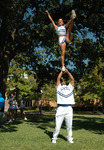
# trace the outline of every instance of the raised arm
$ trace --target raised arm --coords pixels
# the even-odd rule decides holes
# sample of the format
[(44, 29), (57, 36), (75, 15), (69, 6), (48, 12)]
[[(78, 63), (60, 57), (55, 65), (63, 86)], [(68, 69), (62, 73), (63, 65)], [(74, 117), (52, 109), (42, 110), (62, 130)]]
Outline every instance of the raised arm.
[(46, 12), (49, 18), (52, 23), (52, 24), (56, 31), (57, 28), (57, 25), (55, 23), (47, 10), (44, 12)]
[(57, 87), (60, 83), (60, 80), (63, 73), (62, 70), (61, 71), (58, 76), (57, 79), (56, 85)]
[(74, 78), (70, 72), (65, 68), (65, 71), (68, 75), (71, 81), (70, 82), (71, 85), (74, 86)]

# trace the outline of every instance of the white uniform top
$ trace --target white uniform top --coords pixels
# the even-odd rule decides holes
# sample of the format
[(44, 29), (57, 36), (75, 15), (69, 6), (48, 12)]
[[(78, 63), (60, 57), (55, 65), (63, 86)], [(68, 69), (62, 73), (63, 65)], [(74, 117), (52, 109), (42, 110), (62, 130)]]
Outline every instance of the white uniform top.
[(73, 92), (74, 87), (69, 83), (69, 85), (63, 85), (62, 87), (60, 83), (56, 88), (57, 90), (57, 104), (72, 104), (70, 105), (75, 104)]
[(66, 30), (65, 25), (63, 25), (61, 26), (58, 27), (57, 25), (56, 33), (57, 31), (57, 35), (66, 35)]

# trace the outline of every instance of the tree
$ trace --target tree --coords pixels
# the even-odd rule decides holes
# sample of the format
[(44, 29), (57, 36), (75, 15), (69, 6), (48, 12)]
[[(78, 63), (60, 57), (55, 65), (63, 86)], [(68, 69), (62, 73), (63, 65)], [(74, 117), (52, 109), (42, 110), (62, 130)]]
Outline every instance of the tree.
[(26, 96), (30, 95), (32, 87), (31, 82), (30, 83), (28, 72), (24, 69), (20, 68), (19, 64), (17, 62), (13, 61), (12, 60), (12, 64), (9, 69), (9, 74), (12, 74), (13, 75), (7, 83), (7, 92), (8, 94), (12, 92), (11, 89), (12, 89), (14, 90), (12, 91), (16, 93), (16, 97), (20, 99), (24, 93)]
[[(27, 1), (20, 1), (10, 0), (12, 1), (6, 0), (1, 0), (0, 3), (0, 41), (0, 81), (1, 87), (0, 85), (0, 90), (3, 95), (3, 97), (5, 97), (6, 81), (9, 67), (10, 61), (14, 58), (17, 53), (22, 52), (29, 50), (29, 42), (30, 42), (28, 33), (32, 32), (31, 31), (30, 26), (30, 22), (27, 7), (28, 9), (28, 5)], [(26, 18), (28, 19), (25, 19)]]
[[(66, 66), (73, 64), (74, 68), (73, 70), (75, 74), (76, 79), (78, 80), (82, 77), (83, 73), (82, 72), (86, 70), (91, 68), (94, 63), (95, 66), (94, 60), (104, 56), (103, 52), (104, 40), (103, 34), (104, 24), (103, 19), (104, 21), (104, 11), (103, 4), (104, 4), (103, 0), (98, 1), (90, 0), (85, 0), (75, 1), (77, 0), (70, 1), (62, 0), (64, 1), (58, 0), (46, 0), (48, 1), (39, 0), (33, 1), (35, 0), (1, 0), (0, 3), (1, 8), (0, 9), (0, 81), (1, 87), (0, 85), (0, 90), (4, 98), (6, 86), (6, 82), (9, 66), (12, 59), (16, 57), (17, 54), (21, 54), (26, 60), (26, 65), (29, 65), (34, 71), (36, 70), (40, 76), (40, 80), (43, 79), (42, 74), (44, 73), (44, 83), (46, 79), (56, 78), (57, 72), (61, 65), (60, 56), (60, 52), (58, 52), (57, 36), (48, 18), (45, 14), (45, 9), (48, 9), (52, 16), (52, 17), (56, 23), (57, 19), (61, 17), (64, 18), (65, 24), (69, 19), (70, 13), (72, 9), (75, 9), (77, 13), (77, 18), (75, 21), (75, 23), (72, 36), (73, 36), (72, 43), (66, 51), (65, 62)], [(45, 49), (45, 55), (40, 56), (48, 56), (42, 63), (42, 57), (37, 56), (37, 49), (41, 47)], [(95, 42), (91, 40), (85, 38), (87, 34), (87, 30), (93, 33), (97, 41)], [(83, 62), (83, 60), (89, 59), (90, 66), (86, 67), (86, 63)], [(99, 52), (98, 50), (99, 44), (101, 48)], [(91, 55), (89, 48), (94, 55)], [(81, 32), (81, 38), (78, 38)], [(52, 58), (55, 56), (55, 59)]]
[(103, 101), (104, 95), (103, 97), (104, 89), (104, 74), (103, 76), (102, 71), (104, 71), (104, 64), (102, 60), (103, 59), (99, 59), (99, 61), (97, 61), (97, 65), (88, 72), (86, 72), (80, 80), (79, 85), (78, 92), (77, 90), (77, 95), (78, 95), (82, 98), (83, 98), (84, 101), (89, 100), (99, 99), (102, 100), (103, 104), (104, 103), (104, 99)]
[(22, 54), (24, 57), (24, 58), (28, 56), (28, 59), (31, 55), (31, 61), (35, 63), (34, 64), (35, 68), (39, 66), (41, 66), (36, 62), (37, 57), (34, 53), (35, 49), (41, 45), (41, 40), (42, 40), (40, 32), (41, 32), (43, 23), (44, 14), (42, 14), (45, 10), (44, 6), (43, 5), (43, 0), (39, 1), (37, 0), (35, 4), (35, 6), (32, 10), (32, 6), (30, 2), (26, 0), (10, 0), (12, 1), (6, 0), (1, 0), (0, 3), (1, 8), (0, 11), (0, 86), (0, 91), (3, 95), (4, 98), (5, 96), (6, 82), (9, 66), (12, 59), (18, 54)]
[(48, 101), (52, 100), (50, 101), (56, 101), (56, 90), (55, 85), (57, 85), (53, 82), (50, 82), (50, 84), (45, 84), (43, 88), (42, 89), (43, 93), (42, 97), (43, 101), (44, 99)]

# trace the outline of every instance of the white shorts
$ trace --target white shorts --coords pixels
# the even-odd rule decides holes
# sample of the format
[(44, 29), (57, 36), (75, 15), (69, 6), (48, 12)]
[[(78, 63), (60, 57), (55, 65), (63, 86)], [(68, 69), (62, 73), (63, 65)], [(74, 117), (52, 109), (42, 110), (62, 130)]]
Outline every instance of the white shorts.
[(63, 37), (59, 37), (59, 46), (60, 44), (65, 42), (67, 46), (68, 44), (68, 43), (66, 39), (66, 37), (62, 36)]

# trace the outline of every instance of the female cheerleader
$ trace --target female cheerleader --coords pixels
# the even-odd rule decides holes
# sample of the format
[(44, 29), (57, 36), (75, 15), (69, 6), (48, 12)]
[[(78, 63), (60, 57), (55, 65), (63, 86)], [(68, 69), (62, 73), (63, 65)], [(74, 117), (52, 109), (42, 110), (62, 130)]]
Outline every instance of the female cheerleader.
[[(52, 23), (52, 24), (56, 31), (59, 39), (59, 43), (61, 51), (61, 59), (62, 67), (62, 71), (65, 71), (64, 61), (65, 57), (65, 53), (66, 45), (68, 45), (71, 41), (71, 31), (73, 27), (73, 22), (76, 17), (76, 14), (74, 10), (72, 10), (71, 18), (67, 24), (66, 22), (65, 26), (62, 18), (58, 19), (58, 26), (56, 25), (52, 18), (47, 10), (44, 12), (46, 12), (49, 18)], [(67, 28), (67, 33), (66, 31)]]

